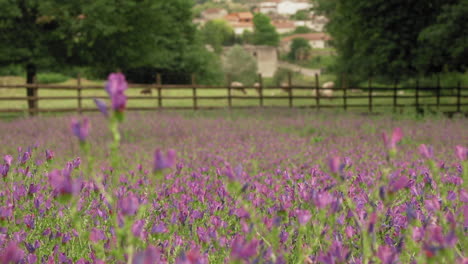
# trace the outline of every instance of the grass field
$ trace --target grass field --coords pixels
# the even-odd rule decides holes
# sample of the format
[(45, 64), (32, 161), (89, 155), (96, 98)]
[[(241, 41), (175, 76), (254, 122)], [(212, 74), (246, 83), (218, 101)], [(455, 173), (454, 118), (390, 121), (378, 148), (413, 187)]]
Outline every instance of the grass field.
[[(293, 96), (315, 96), (315, 81), (313, 77), (294, 76), (293, 84), (302, 85), (311, 85), (311, 90), (305, 90), (293, 89)], [(44, 108), (73, 108), (78, 106), (78, 101), (75, 99), (62, 99), (58, 100), (39, 100), (39, 107)], [(78, 92), (71, 90), (62, 90), (40, 89), (38, 93), (39, 97), (70, 96), (76, 96)], [(194, 105), (192, 99), (163, 99), (162, 103), (164, 107), (190, 107)], [(198, 99), (198, 107), (228, 107), (228, 99)], [(27, 110), (27, 102), (24, 100), (12, 100), (6, 101), (2, 100), (0, 103), (0, 109), (12, 109)], [(158, 104), (157, 99), (133, 99), (128, 101), (128, 107), (156, 107)], [(333, 99), (322, 97), (319, 104), (324, 108), (328, 105), (343, 105), (343, 91), (335, 91), (333, 96), (339, 97)], [(197, 96), (228, 96), (227, 88), (220, 88), (219, 90), (207, 89), (197, 89)], [(449, 107), (445, 106), (440, 107), (439, 111), (456, 111), (456, 93), (447, 93), (452, 97), (442, 97), (440, 103), (443, 104), (455, 104)], [(18, 89), (0, 88), (0, 97), (24, 97), (26, 93), (25, 89)], [(165, 89), (161, 92), (163, 96), (192, 96), (192, 89)], [(315, 98), (298, 98), (293, 101), (293, 106), (304, 107), (315, 107), (316, 103)], [(259, 99), (232, 99), (233, 106), (259, 106)], [(289, 103), (287, 98), (281, 99), (264, 99), (264, 106), (288, 106)], [(274, 96), (287, 97), (288, 93), (281, 89), (264, 89), (264, 96)], [(24, 83), (24, 79), (19, 77), (0, 77), (0, 83), (7, 84), (20, 84)], [(368, 105), (368, 99), (366, 98), (347, 98), (347, 105)], [(100, 90), (82, 90), (82, 96), (106, 96), (104, 89)], [(258, 96), (256, 89), (246, 89), (246, 94), (237, 90), (233, 90), (232, 96)], [(373, 105), (391, 105), (393, 102), (393, 98), (373, 98)], [(427, 104), (436, 104), (436, 97), (432, 98), (420, 98), (419, 102), (422, 108)], [(411, 105), (415, 103), (415, 98), (398, 98), (398, 104), (407, 105)], [(127, 90), (127, 96), (143, 96), (140, 89), (136, 88)], [(82, 104), (84, 108), (91, 108), (95, 107), (94, 103), (92, 99), (83, 99)], [(367, 97), (369, 93), (361, 91), (348, 91), (348, 96), (362, 96)], [(320, 79), (320, 84), (329, 81), (335, 80), (335, 75), (323, 75)], [(82, 85), (104, 85), (104, 81), (95, 81), (83, 80)], [(383, 112), (392, 111), (393, 107), (372, 107), (375, 112)], [(373, 92), (373, 96), (394, 95), (391, 91), (382, 91)], [(403, 107), (396, 110), (408, 113), (414, 111), (413, 107)], [(76, 85), (76, 79), (72, 78), (60, 84), (72, 85)], [(400, 96), (409, 97), (414, 97), (415, 91), (406, 91)], [(367, 107), (354, 108), (351, 106), (348, 108), (360, 111), (367, 111)], [(273, 85), (271, 79), (265, 79), (264, 85)], [(462, 98), (461, 104), (468, 104), (468, 98)], [(468, 105), (462, 105), (462, 111), (468, 111)], [(420, 92), (420, 96), (430, 95), (430, 93)], [(463, 91), (462, 96), (468, 96), (468, 91)], [(153, 94), (148, 96), (158, 96), (153, 90)], [(436, 111), (435, 107), (431, 107), (431, 110)]]

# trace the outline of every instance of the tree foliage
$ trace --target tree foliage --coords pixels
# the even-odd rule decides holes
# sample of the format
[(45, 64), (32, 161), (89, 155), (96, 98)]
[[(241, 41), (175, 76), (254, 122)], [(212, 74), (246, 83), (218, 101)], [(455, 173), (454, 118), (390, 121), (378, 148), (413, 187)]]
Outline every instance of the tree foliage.
[(320, 9), (331, 19), (327, 29), (333, 38), (333, 44), (339, 53), (337, 69), (342, 72), (350, 72), (363, 78), (370, 76), (380, 76), (391, 79), (401, 79), (421, 73), (427, 74), (439, 71), (448, 65), (457, 66), (452, 68), (460, 70), (466, 69), (466, 60), (462, 59), (468, 48), (466, 39), (467, 21), (462, 19), (468, 16), (465, 0), (419, 0), (413, 1), (395, 0), (319, 0)]
[(279, 35), (276, 31), (275, 27), (272, 25), (269, 17), (261, 13), (256, 13), (253, 20), (254, 24), (253, 42), (255, 45), (259, 45), (278, 46), (279, 42)]
[(224, 20), (212, 20), (207, 22), (204, 26), (201, 31), (202, 36), (205, 44), (208, 44), (212, 46), (216, 53), (220, 54), (222, 51), (224, 45), (232, 45), (235, 40), (235, 36), (233, 28)]
[(132, 69), (145, 68), (175, 72), (187, 72), (193, 68), (200, 72), (204, 71), (193, 66), (198, 59), (194, 61), (194, 51), (199, 51), (202, 44), (196, 37), (196, 29), (192, 23), (192, 0), (153, 0), (155, 1), (143, 0), (138, 1), (130, 0), (98, 0), (92, 1), (86, 0), (66, 1), (58, 0), (20, 1), (0, 0), (0, 58), (2, 65), (17, 63), (42, 68), (52, 67), (59, 68), (72, 65), (89, 66), (101, 77), (108, 72), (120, 69), (125, 72)]
[(303, 34), (315, 32), (313, 30), (306, 26), (299, 26), (297, 27), (296, 27), (293, 33), (296, 34)]
[(288, 55), (289, 59), (297, 61), (305, 60), (309, 58), (310, 56), (311, 47), (309, 43), (306, 39), (302, 38), (294, 38), (292, 41), (290, 51)]
[(224, 61), (224, 70), (225, 74), (231, 76), (231, 80), (243, 83), (245, 85), (252, 85), (255, 81), (257, 77), (257, 63), (256, 59), (240, 46), (236, 45), (230, 49), (225, 56)]

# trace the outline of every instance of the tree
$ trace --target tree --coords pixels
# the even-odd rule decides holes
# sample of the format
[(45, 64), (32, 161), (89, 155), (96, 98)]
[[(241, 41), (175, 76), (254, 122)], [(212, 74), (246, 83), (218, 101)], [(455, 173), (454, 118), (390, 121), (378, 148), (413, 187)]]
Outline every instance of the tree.
[(146, 1), (122, 0), (118, 1), (108, 0), (100, 0), (90, 1), (86, 0), (66, 1), (57, 0), (21, 1), (0, 0), (0, 58), (1, 65), (22, 64), (27, 68), (27, 79), (30, 84), (37, 68), (62, 68), (74, 65), (89, 66), (102, 77), (109, 72), (119, 69), (125, 72), (141, 68), (151, 68), (155, 71), (186, 72), (193, 67), (193, 50), (200, 50), (202, 43), (196, 39), (196, 29), (192, 22), (192, 0), (178, 0), (166, 1), (162, 0)]
[(424, 48), (420, 52), (419, 66), (426, 72), (439, 72), (444, 70), (464, 72), (468, 70), (468, 63), (466, 59), (468, 56), (468, 19), (468, 1), (460, 1), (452, 5), (447, 5), (443, 6), (442, 11), (433, 24), (423, 30), (419, 35), (419, 42)]
[(279, 42), (279, 35), (276, 31), (275, 27), (272, 25), (269, 17), (261, 13), (256, 13), (253, 20), (254, 24), (253, 42), (255, 45), (259, 45), (278, 46)]
[(224, 20), (212, 20), (207, 22), (204, 26), (201, 31), (202, 36), (205, 44), (210, 44), (218, 55), (222, 52), (223, 45), (232, 45), (235, 39), (234, 29)]
[(249, 30), (244, 30), (242, 34), (242, 44), (252, 44), (254, 43), (253, 38), (253, 32), (252, 32)]
[(232, 81), (242, 82), (245, 85), (251, 85), (255, 82), (257, 75), (257, 62), (255, 58), (246, 51), (239, 45), (234, 45), (227, 53), (224, 60), (224, 71), (226, 75), (230, 75), (232, 77)]
[(295, 34), (302, 34), (311, 33), (313, 32), (312, 29), (309, 28), (305, 26), (299, 26), (295, 28), (294, 33)]
[(295, 13), (295, 14), (291, 16), (291, 19), (298, 20), (308, 20), (309, 18), (310, 11), (308, 10), (300, 10)]
[[(439, 16), (445, 9), (449, 17), (453, 17), (453, 14), (447, 11), (449, 6), (461, 4), (464, 0), (418, 0), (414, 1), (398, 0), (319, 0), (319, 7), (330, 19), (327, 29), (332, 36), (334, 45), (338, 54), (337, 69), (342, 72), (352, 72), (354, 76), (358, 76), (362, 79), (371, 76), (389, 79), (403, 79), (421, 73), (428, 73), (440, 70), (441, 64), (452, 64), (456, 60), (448, 61), (441, 60), (439, 55), (431, 57), (429, 50), (447, 48), (442, 46), (428, 46), (429, 40), (427, 36), (432, 34), (421, 34), (436, 21), (449, 21)], [(460, 29), (453, 29), (449, 35), (454, 33), (462, 35)], [(452, 54), (457, 57), (463, 55), (463, 51)], [(431, 61), (432, 67), (427, 67), (427, 61)], [(462, 40), (462, 36), (456, 39)]]
[(309, 43), (306, 39), (302, 38), (294, 38), (292, 41), (290, 52), (289, 51), (288, 57), (292, 60), (294, 60), (299, 61), (308, 59), (310, 55), (311, 47)]

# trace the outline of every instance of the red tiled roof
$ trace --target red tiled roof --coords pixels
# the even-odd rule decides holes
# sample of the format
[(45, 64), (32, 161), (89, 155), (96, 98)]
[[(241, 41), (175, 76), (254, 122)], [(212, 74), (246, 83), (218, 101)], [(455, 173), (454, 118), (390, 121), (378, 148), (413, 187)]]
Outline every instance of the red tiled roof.
[(218, 8), (209, 8), (205, 10), (202, 12), (204, 13), (212, 14), (215, 13), (221, 12), (225, 9)]
[(287, 42), (291, 41), (296, 38), (303, 38), (310, 41), (317, 40), (331, 40), (331, 38), (328, 34), (324, 33), (307, 33), (305, 34), (296, 34), (286, 37), (281, 40), (283, 42)]
[(236, 14), (238, 15), (237, 16), (241, 19), (253, 19), (253, 14), (249, 12), (240, 12)]

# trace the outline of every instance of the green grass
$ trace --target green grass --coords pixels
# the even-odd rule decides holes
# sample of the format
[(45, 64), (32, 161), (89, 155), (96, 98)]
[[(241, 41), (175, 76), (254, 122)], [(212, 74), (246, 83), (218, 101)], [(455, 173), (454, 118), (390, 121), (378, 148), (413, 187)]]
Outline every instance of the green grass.
[[(298, 96), (315, 96), (315, 77), (296, 76), (292, 84), (301, 85), (310, 85), (311, 89), (307, 90), (293, 89), (293, 95)], [(74, 99), (66, 100), (39, 100), (39, 108), (74, 108), (78, 106), (78, 100)], [(27, 107), (27, 100), (0, 100), (0, 109), (17, 109), (26, 111)], [(72, 96), (76, 96), (78, 91), (40, 89), (38, 93), (39, 97)], [(163, 107), (193, 107), (193, 99), (163, 99), (162, 102)], [(228, 107), (228, 99), (198, 99), (198, 107)], [(150, 99), (132, 99), (128, 101), (128, 107), (154, 107), (158, 106), (158, 100), (154, 98)], [(343, 91), (335, 91), (333, 95), (338, 98), (333, 99), (322, 97), (320, 99), (320, 106), (333, 105), (343, 105)], [(227, 88), (218, 89), (197, 89), (197, 96), (228, 96)], [(26, 94), (26, 89), (18, 89), (0, 88), (0, 97), (24, 97)], [(163, 97), (168, 96), (192, 96), (192, 89), (163, 89), (162, 93)], [(442, 97), (440, 103), (443, 104), (453, 104), (453, 106), (447, 107), (448, 106), (440, 107), (439, 111), (456, 111), (456, 93), (451, 97)], [(232, 99), (233, 106), (259, 106), (260, 100), (256, 98), (252, 99)], [(288, 98), (284, 99), (263, 99), (264, 106), (270, 107), (275, 106), (283, 107), (289, 105)], [(293, 105), (301, 107), (316, 107), (316, 102), (315, 98), (293, 99)], [(264, 89), (264, 96), (288, 96), (287, 92), (279, 88), (277, 89)], [(82, 96), (108, 96), (103, 88), (102, 90), (82, 90)], [(19, 84), (24, 82), (24, 78), (14, 77), (0, 78), (0, 83)], [(237, 90), (232, 91), (232, 96), (258, 96), (256, 89), (246, 89), (246, 94)], [(368, 105), (368, 98), (347, 98), (347, 105), (357, 104), (362, 105)], [(392, 105), (394, 99), (390, 98), (373, 98), (373, 104), (377, 105), (381, 104)], [(325, 74), (320, 76), (320, 85), (328, 81), (336, 81), (336, 75)], [(436, 97), (432, 98), (419, 98), (420, 106), (424, 108), (424, 104), (436, 104)], [(398, 98), (398, 104), (402, 104), (411, 105), (415, 103), (415, 98)], [(96, 108), (92, 99), (82, 99), (82, 106), (85, 108)], [(133, 88), (127, 91), (127, 96), (142, 96), (141, 91), (143, 89)], [(348, 96), (368, 96), (367, 91), (348, 91)], [(94, 81), (82, 80), (83, 85), (104, 85), (104, 81)], [(373, 111), (380, 112), (393, 111), (393, 107), (374, 107)], [(392, 96), (393, 92), (375, 91), (373, 94), (378, 96), (385, 95)], [(397, 111), (408, 112), (415, 111), (413, 107), (405, 107)], [(70, 79), (62, 84), (75, 85), (77, 79)], [(350, 107), (347, 110), (367, 111), (367, 107), (358, 108)], [(273, 85), (272, 78), (263, 80), (265, 85)], [(414, 91), (405, 91), (404, 96), (410, 96), (414, 97)], [(464, 98), (461, 102), (463, 104), (468, 104), (468, 99)], [(426, 92), (420, 92), (420, 96), (431, 95)], [(462, 111), (468, 111), (468, 106), (462, 106)], [(468, 96), (468, 91), (463, 91), (462, 96)], [(435, 107), (431, 107), (431, 110), (436, 111)], [(152, 96), (157, 96), (154, 90)]]

